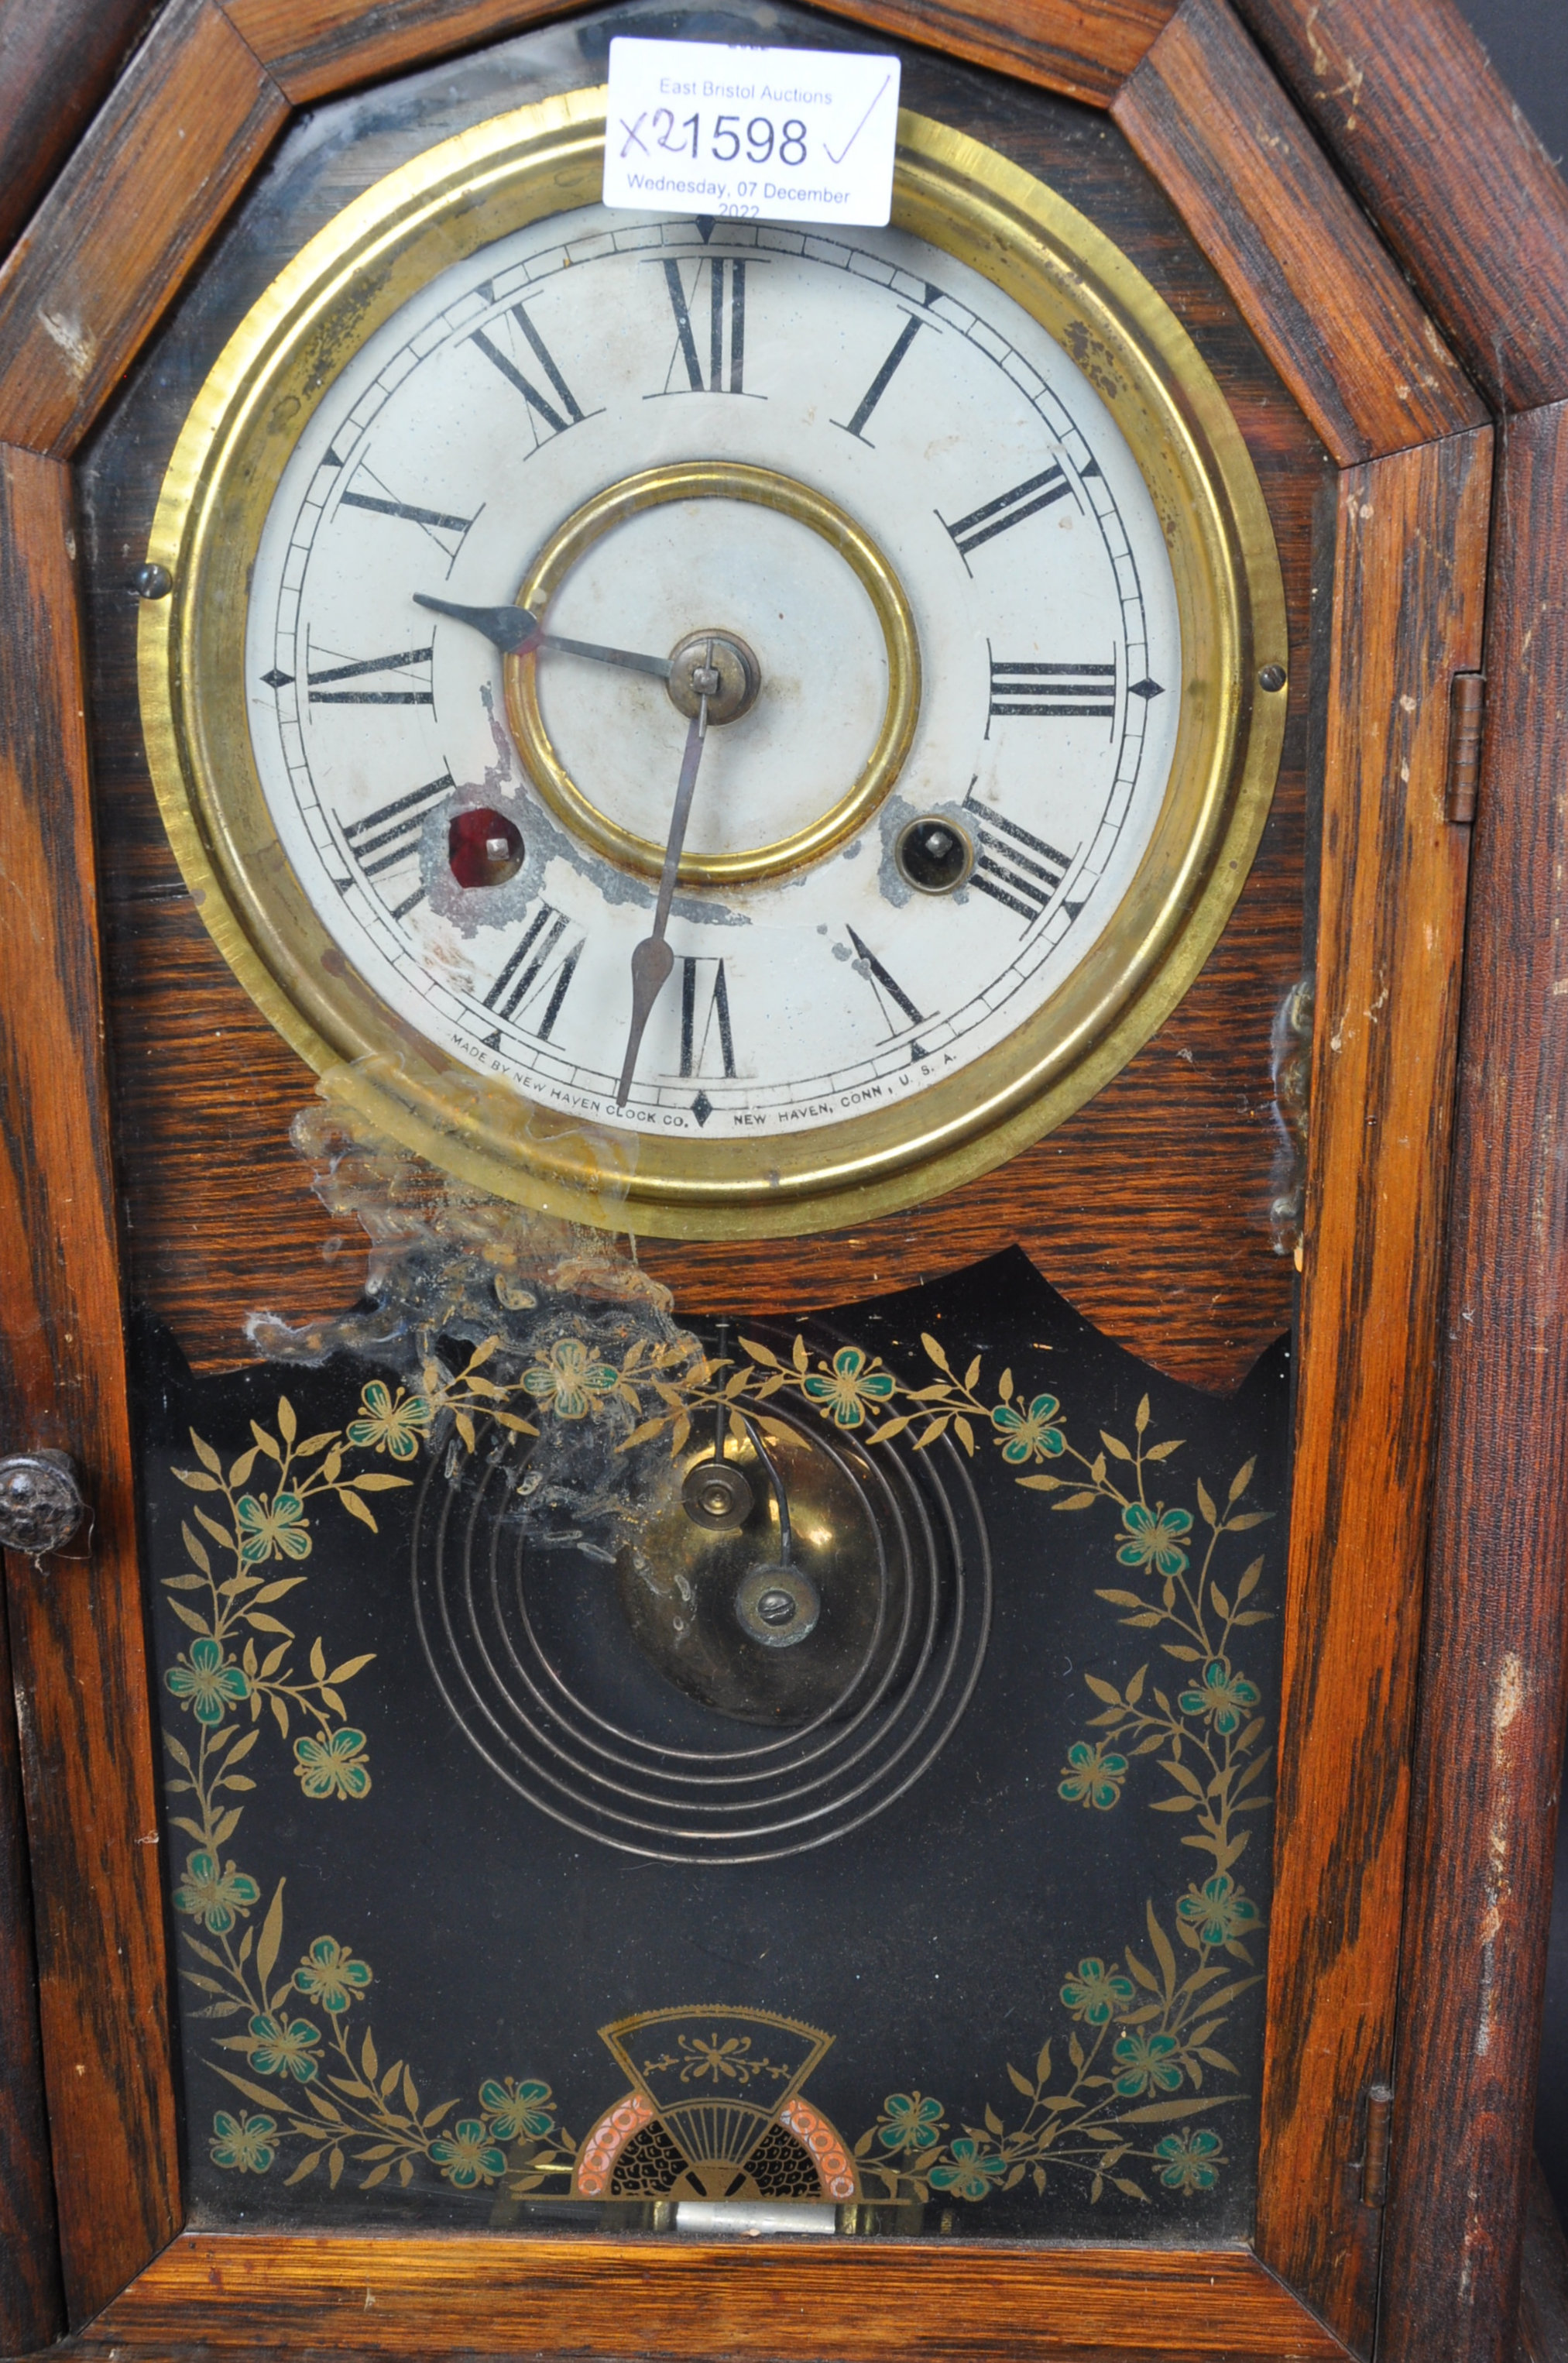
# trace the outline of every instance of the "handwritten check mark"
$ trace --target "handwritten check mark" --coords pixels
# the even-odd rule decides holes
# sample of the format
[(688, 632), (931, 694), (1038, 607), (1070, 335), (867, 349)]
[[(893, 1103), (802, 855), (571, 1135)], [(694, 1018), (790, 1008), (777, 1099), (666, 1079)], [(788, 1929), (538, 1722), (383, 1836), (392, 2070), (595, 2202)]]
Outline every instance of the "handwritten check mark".
[(885, 93), (892, 78), (888, 74), (884, 79), (873, 99), (842, 150), (835, 154), (824, 142), (824, 148), (830, 161), (835, 167), (842, 164)]

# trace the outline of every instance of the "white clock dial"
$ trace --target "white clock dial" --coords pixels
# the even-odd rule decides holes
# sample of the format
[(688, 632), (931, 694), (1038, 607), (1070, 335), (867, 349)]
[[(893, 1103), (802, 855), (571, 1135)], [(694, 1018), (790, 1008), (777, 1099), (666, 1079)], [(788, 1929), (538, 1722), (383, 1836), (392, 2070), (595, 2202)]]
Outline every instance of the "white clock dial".
[[(1035, 1015), (1103, 934), (1149, 845), (1172, 771), (1184, 678), (1176, 593), (1159, 516), (1128, 447), (1086, 373), (1011, 298), (946, 253), (897, 230), (821, 237), (761, 225), (654, 220), (588, 208), (522, 229), (447, 270), (376, 330), (326, 394), (281, 477), (255, 562), (245, 646), (249, 730), (267, 806), (304, 895), (348, 961), (396, 1015), (461, 1062), (551, 1106), (637, 1135), (773, 1138), (838, 1122), (940, 1084)], [(416, 593), (480, 609), (512, 603), (536, 553), (581, 505), (634, 472), (687, 460), (725, 460), (780, 474), (843, 509), (880, 553), (912, 616), (922, 682), (917, 727), (895, 780), (856, 833), (819, 858), (734, 883), (682, 882), (668, 921), (674, 971), (653, 1011), (625, 1104), (614, 1097), (631, 1011), (631, 951), (650, 931), (657, 879), (589, 844), (540, 793), (507, 727), (502, 654), (478, 629), (415, 605)], [(889, 693), (885, 637), (865, 584), (819, 530), (747, 499), (667, 501), (602, 533), (567, 572), (542, 619), (548, 633), (664, 658), (693, 632), (734, 633), (756, 653), (762, 686), (749, 712), (708, 732), (686, 847), (696, 861), (778, 844), (842, 802), (870, 755)], [(531, 657), (543, 723), (570, 779), (613, 828), (663, 844), (688, 727), (659, 679), (546, 648)], [(910, 825), (929, 815), (973, 867), (955, 889), (922, 892), (898, 857)]]

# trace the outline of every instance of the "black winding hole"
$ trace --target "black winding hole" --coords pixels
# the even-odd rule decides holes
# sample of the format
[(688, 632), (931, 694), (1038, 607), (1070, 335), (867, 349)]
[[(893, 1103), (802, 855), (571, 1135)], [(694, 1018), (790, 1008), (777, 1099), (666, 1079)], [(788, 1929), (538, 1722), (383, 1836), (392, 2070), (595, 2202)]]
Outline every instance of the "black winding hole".
[(936, 895), (950, 893), (966, 882), (974, 864), (974, 847), (964, 830), (941, 815), (924, 815), (907, 825), (897, 838), (894, 860), (905, 881), (921, 893)]

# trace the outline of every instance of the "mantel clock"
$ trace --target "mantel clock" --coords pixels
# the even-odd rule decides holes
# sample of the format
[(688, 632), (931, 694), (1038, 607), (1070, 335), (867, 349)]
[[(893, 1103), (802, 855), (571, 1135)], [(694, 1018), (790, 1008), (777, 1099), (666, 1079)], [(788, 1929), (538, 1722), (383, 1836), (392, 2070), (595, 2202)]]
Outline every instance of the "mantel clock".
[[(5, 658), (17, 1235), (28, 1242), (7, 1344), (17, 1452), (4, 1467), (17, 1694), (1, 1807), (18, 2168), (6, 2336), (90, 2352), (1433, 2353), (1420, 2240), (1495, 2242), (1447, 2304), (1444, 2353), (1483, 2357), (1506, 2309), (1518, 2155), (1435, 2202), (1413, 2081), (1456, 2019), (1463, 1944), (1431, 1942), (1474, 1815), (1454, 1819), (1435, 1718), (1478, 1628), (1474, 1507), (1485, 1448), (1460, 1418), (1480, 1105), (1458, 1055), (1484, 649), (1494, 414), (1555, 419), (1555, 393), (1499, 386), (1468, 265), (1398, 209), (1414, 132), (1361, 23), (1318, 35), (1287, 0), (944, 19), (885, 0), (834, 12), (475, 5), (459, 19), (297, 0), (173, 0), (0, 274), (6, 574), (38, 677)], [(897, 56), (892, 216), (884, 228), (602, 203), (610, 44), (622, 36)], [(1501, 1796), (1548, 1721), (1517, 1617), (1473, 1703)], [(734, 135), (802, 169), (809, 125), (762, 113)], [(1470, 925), (1508, 870), (1490, 783)], [(1425, 104), (1457, 72), (1457, 21), (1431, 6)], [(1445, 170), (1468, 204), (1481, 138), (1456, 118)], [(1428, 1722), (1415, 1712), (1425, 1567), (1454, 1575), (1428, 1597)], [(1519, 169), (1539, 226), (1568, 201), (1538, 161)]]

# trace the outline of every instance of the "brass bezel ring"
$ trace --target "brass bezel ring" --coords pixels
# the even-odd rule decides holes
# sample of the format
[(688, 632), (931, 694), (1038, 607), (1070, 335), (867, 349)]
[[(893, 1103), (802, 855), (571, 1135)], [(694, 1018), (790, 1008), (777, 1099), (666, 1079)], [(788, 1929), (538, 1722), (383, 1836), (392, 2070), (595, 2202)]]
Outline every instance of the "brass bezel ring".
[[(614, 483), (583, 503), (544, 543), (523, 579), (516, 603), (547, 619), (548, 605), (569, 573), (603, 535), (633, 515), (679, 501), (727, 500), (754, 503), (787, 516), (820, 535), (848, 563), (868, 595), (882, 633), (888, 665), (888, 689), (881, 723), (868, 758), (847, 792), (813, 822), (776, 843), (724, 853), (684, 852), (677, 874), (682, 884), (718, 886), (779, 876), (830, 853), (864, 826), (893, 786), (912, 742), (919, 714), (921, 678), (919, 645), (911, 606), (895, 572), (874, 541), (835, 502), (797, 480), (774, 471), (738, 461), (692, 460), (658, 465)], [(502, 672), (508, 717), (530, 777), (559, 820), (596, 851), (624, 868), (656, 879), (661, 874), (665, 849), (618, 826), (593, 804), (563, 766), (543, 718), (537, 693), (536, 656), (508, 656)]]
[(1023, 306), (1088, 372), (1138, 463), (1165, 527), (1181, 620), (1183, 690), (1176, 749), (1165, 798), (1139, 870), (1091, 949), (1055, 993), (1009, 1036), (950, 1077), (894, 1104), (798, 1134), (733, 1141), (645, 1135), (583, 1123), (468, 1066), (386, 1005), (345, 960), (287, 862), (263, 794), (248, 735), (243, 660), (248, 573), (282, 469), (336, 372), (384, 321), (441, 270), (533, 221), (600, 201), (606, 94), (602, 88), (537, 101), (444, 140), (362, 193), (294, 257), (240, 323), (195, 399), (169, 465), (146, 556), (173, 577), (172, 595), (141, 606), (138, 659), (144, 729), (154, 782), (176, 857), (214, 939), (253, 1000), (357, 1122), (392, 1136), (471, 1186), (576, 1220), (660, 1237), (778, 1237), (857, 1224), (937, 1195), (995, 1168), (1062, 1122), (1110, 1081), (1176, 1006), (1213, 949), (1246, 878), (1272, 800), (1286, 722), (1280, 681), (1289, 661), (1282, 582), (1269, 515), (1247, 448), (1214, 377), (1168, 305), (1112, 242), (1042, 183), (979, 142), (918, 116), (900, 114), (892, 222), (964, 261)]

